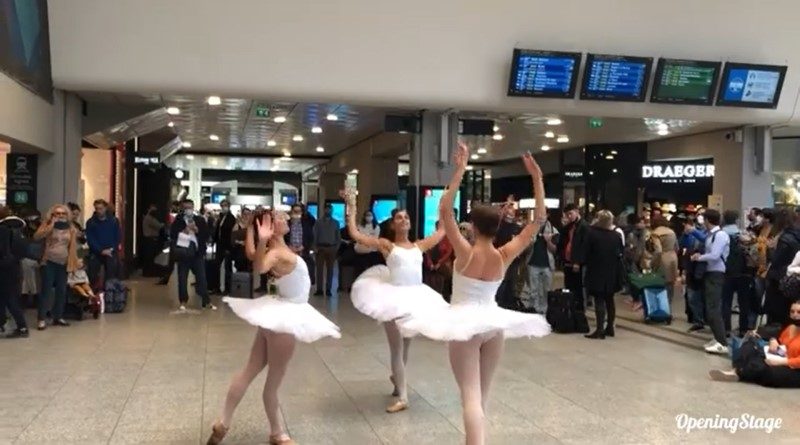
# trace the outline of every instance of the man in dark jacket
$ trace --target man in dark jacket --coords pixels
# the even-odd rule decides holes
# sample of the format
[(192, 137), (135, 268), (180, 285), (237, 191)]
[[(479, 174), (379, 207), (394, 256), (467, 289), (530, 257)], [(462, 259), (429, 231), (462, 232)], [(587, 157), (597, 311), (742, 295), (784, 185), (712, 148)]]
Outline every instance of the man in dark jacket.
[[(523, 254), (516, 258), (508, 266), (503, 281), (499, 287), (495, 297), (498, 304), (502, 308), (515, 310), (522, 308), (516, 289), (516, 285), (519, 274), (520, 264), (523, 259)], [(508, 203), (502, 208), (503, 217), (499, 225), (494, 241), (494, 245), (497, 249), (510, 241), (521, 232), (522, 228), (515, 222), (516, 210), (513, 203)]]
[(585, 243), (589, 225), (583, 220), (577, 207), (573, 204), (569, 204), (564, 208), (564, 213), (567, 223), (561, 233), (558, 246), (558, 253), (564, 264), (564, 280), (565, 286), (575, 298), (576, 308), (579, 312), (584, 312), (584, 299), (583, 272), (582, 267), (585, 262)]
[[(98, 284), (100, 269), (104, 269), (104, 280), (118, 278), (118, 252), (121, 234), (120, 224), (116, 217), (110, 213), (108, 204), (103, 199), (99, 199), (94, 202), (95, 213), (88, 221), (86, 225), (86, 237), (89, 249), (88, 275), (92, 284)], [(102, 289), (106, 283), (99, 283)]]
[(292, 206), (290, 213), (289, 231), (285, 236), (285, 241), (288, 247), (305, 261), (309, 268), (309, 272), (313, 282), (313, 274), (311, 266), (313, 262), (311, 254), (313, 249), (314, 237), (314, 222), (309, 215), (306, 217), (303, 208), (299, 203)]
[(791, 225), (782, 232), (778, 240), (767, 275), (766, 294), (764, 305), (764, 312), (767, 316), (767, 323), (779, 323), (784, 326), (788, 321), (791, 302), (797, 298), (792, 295), (785, 295), (780, 289), (780, 280), (786, 276), (788, 266), (792, 263), (795, 256), (800, 250), (800, 216), (796, 210), (793, 216), (794, 220)]
[[(216, 245), (215, 264), (213, 269), (219, 276), (219, 267), (224, 266), (224, 288), (220, 292), (222, 294), (228, 294), (231, 290), (231, 278), (233, 271), (233, 259), (231, 253), (233, 248), (232, 237), (233, 229), (237, 222), (236, 218), (230, 211), (230, 204), (228, 200), (223, 200), (220, 204), (221, 212), (214, 228), (213, 241)], [(219, 289), (214, 290), (219, 291)]]
[(180, 303), (179, 312), (185, 312), (188, 299), (188, 275), (190, 270), (196, 278), (195, 292), (201, 297), (202, 308), (216, 310), (216, 306), (210, 303), (205, 270), (205, 257), (210, 236), (209, 228), (204, 217), (196, 213), (194, 209), (194, 201), (187, 199), (182, 202), (183, 214), (177, 217), (170, 230), (171, 248), (175, 253), (175, 257), (178, 268), (178, 275), (179, 299)]
[(21, 305), (21, 290), (22, 274), (19, 253), (12, 248), (15, 239), (22, 240), (22, 232), (26, 223), (21, 219), (10, 215), (7, 207), (0, 207), (0, 246), (0, 330), (4, 331), (6, 308), (11, 315), (15, 322), (16, 327), (15, 331), (9, 334), (6, 338), (24, 338), (30, 335)]

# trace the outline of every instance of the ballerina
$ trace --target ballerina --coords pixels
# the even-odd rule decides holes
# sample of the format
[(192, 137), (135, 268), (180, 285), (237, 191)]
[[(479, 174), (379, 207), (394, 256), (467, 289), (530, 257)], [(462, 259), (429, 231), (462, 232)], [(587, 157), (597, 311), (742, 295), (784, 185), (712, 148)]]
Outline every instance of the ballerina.
[(440, 217), (448, 238), (456, 251), (451, 302), (449, 306), (407, 316), (398, 322), (403, 334), (410, 336), (420, 334), (436, 340), (448, 341), (450, 364), (461, 394), (467, 445), (479, 445), (485, 443), (485, 430), (484, 419), (492, 378), (503, 352), (505, 338), (522, 337), (541, 337), (550, 333), (550, 326), (542, 315), (522, 313), (500, 308), (495, 301), (495, 294), (504, 277), (506, 268), (530, 243), (545, 219), (544, 189), (541, 170), (530, 154), (522, 156), (526, 167), (532, 178), (536, 207), (534, 220), (509, 242), (498, 249), (492, 243), (501, 219), (499, 209), (484, 205), (478, 206), (471, 213), (475, 239), (473, 246), (463, 237), (453, 215), (453, 200), (467, 167), (469, 149), (460, 143), (455, 157), (456, 171), (440, 203)]
[[(208, 445), (220, 444), (229, 429), (233, 413), (253, 379), (269, 364), (268, 372), (263, 392), (263, 401), (271, 429), (269, 440), (270, 445), (289, 445), (295, 443), (283, 429), (283, 420), (279, 409), (278, 390), (294, 351), (296, 340), (309, 343), (324, 337), (340, 338), (339, 328), (308, 304), (310, 281), (308, 270), (304, 261), (287, 247), (283, 237), (288, 232), (287, 215), (281, 212), (265, 214), (254, 222), (256, 231), (251, 224), (247, 229), (246, 250), (254, 262), (254, 273), (259, 274), (270, 272), (277, 277), (278, 295), (266, 295), (257, 299), (223, 298), (236, 315), (255, 326), (257, 330), (248, 361), (244, 368), (235, 375), (228, 390), (222, 417), (214, 423)], [(254, 235), (257, 235), (257, 247), (252, 247), (256, 243)]]
[(411, 339), (404, 339), (394, 320), (419, 311), (425, 311), (448, 306), (443, 297), (422, 282), (423, 252), (432, 248), (442, 240), (444, 233), (441, 229), (428, 237), (414, 243), (408, 238), (411, 226), (408, 213), (402, 209), (392, 216), (391, 226), (392, 240), (363, 234), (358, 230), (355, 218), (356, 213), (355, 192), (351, 190), (342, 193), (348, 204), (347, 226), (352, 239), (356, 242), (379, 251), (386, 260), (387, 264), (374, 266), (362, 273), (352, 285), (351, 298), (354, 305), (359, 311), (383, 324), (389, 344), (392, 374), (390, 380), (394, 386), (393, 396), (398, 398), (385, 409), (389, 413), (396, 413), (409, 408), (405, 371)]

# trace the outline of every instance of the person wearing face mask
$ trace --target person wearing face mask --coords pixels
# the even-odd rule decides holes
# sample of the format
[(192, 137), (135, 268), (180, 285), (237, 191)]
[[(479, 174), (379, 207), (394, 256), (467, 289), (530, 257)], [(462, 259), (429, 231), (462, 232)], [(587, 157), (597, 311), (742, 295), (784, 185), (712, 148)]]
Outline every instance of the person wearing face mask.
[[(66, 300), (67, 274), (77, 269), (78, 260), (77, 255), (77, 232), (69, 221), (69, 209), (63, 205), (55, 205), (49, 211), (46, 220), (39, 228), (34, 235), (35, 240), (44, 240), (45, 247), (41, 271), (42, 285), (38, 305), (38, 318), (37, 329), (44, 330), (47, 326), (46, 318), (49, 307), (54, 326), (70, 326), (63, 317)], [(52, 298), (52, 306), (49, 305)]]
[[(382, 264), (382, 257), (378, 249), (356, 242), (354, 248), (356, 255), (354, 277), (356, 278), (367, 269), (376, 265)], [(371, 211), (365, 211), (362, 216), (358, 229), (359, 233), (372, 237), (380, 237), (380, 228)]]
[(230, 212), (230, 203), (227, 199), (220, 202), (220, 214), (214, 227), (213, 240), (216, 247), (214, 271), (219, 275), (219, 266), (224, 267), (224, 278), (223, 287), (220, 291), (221, 294), (226, 295), (231, 292), (231, 279), (233, 272), (233, 262), (232, 251), (233, 247), (232, 234), (237, 221), (236, 217)]
[(117, 218), (109, 213), (109, 206), (106, 201), (99, 199), (94, 202), (95, 213), (86, 224), (86, 236), (89, 249), (89, 262), (88, 273), (91, 283), (96, 284), (101, 288), (105, 288), (105, 282), (98, 283), (101, 269), (104, 269), (104, 280), (118, 278), (117, 272), (118, 250), (121, 239), (121, 229)]
[(332, 284), (334, 267), (341, 242), (341, 236), (339, 224), (332, 216), (332, 206), (328, 204), (324, 208), (324, 214), (322, 218), (318, 220), (314, 227), (314, 242), (316, 254), (317, 279), (316, 280), (316, 296), (322, 296), (323, 288), (326, 296), (332, 296)]
[(182, 217), (177, 217), (170, 230), (171, 250), (175, 252), (175, 259), (178, 267), (179, 313), (183, 313), (187, 311), (186, 305), (188, 301), (188, 275), (191, 270), (196, 279), (195, 290), (201, 300), (202, 309), (216, 310), (218, 308), (210, 302), (206, 276), (205, 257), (210, 236), (209, 228), (204, 217), (196, 213), (194, 209), (194, 201), (187, 199), (182, 202), (183, 213)]
[(154, 266), (154, 261), (159, 252), (161, 231), (165, 224), (158, 220), (157, 215), (158, 211), (155, 205), (151, 203), (143, 219), (142, 224), (141, 264), (143, 276), (153, 276), (156, 274)]
[(290, 250), (303, 259), (306, 264), (310, 275), (314, 269), (312, 268), (313, 260), (311, 256), (311, 252), (313, 248), (314, 236), (313, 221), (305, 215), (305, 211), (301, 204), (294, 204), (290, 210), (289, 231), (285, 236), (285, 241)]
[(764, 352), (756, 350), (746, 356), (742, 351), (739, 360), (735, 360), (735, 368), (730, 370), (710, 370), (709, 375), (712, 380), (729, 382), (740, 381), (758, 384), (764, 386), (776, 388), (800, 388), (800, 299), (795, 299), (789, 308), (788, 323), (777, 338), (770, 338)]

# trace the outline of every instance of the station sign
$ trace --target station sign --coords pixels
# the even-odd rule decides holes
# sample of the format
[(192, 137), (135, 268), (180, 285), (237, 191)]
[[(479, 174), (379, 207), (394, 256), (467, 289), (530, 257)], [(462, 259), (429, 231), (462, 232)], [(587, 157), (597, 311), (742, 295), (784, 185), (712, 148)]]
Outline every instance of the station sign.
[(153, 168), (157, 166), (161, 163), (159, 153), (149, 153), (147, 154), (138, 154), (134, 155), (134, 168)]
[(641, 179), (644, 184), (689, 184), (708, 183), (713, 180), (715, 173), (715, 167), (712, 159), (703, 159), (701, 160), (673, 161), (662, 161), (646, 163), (641, 168)]

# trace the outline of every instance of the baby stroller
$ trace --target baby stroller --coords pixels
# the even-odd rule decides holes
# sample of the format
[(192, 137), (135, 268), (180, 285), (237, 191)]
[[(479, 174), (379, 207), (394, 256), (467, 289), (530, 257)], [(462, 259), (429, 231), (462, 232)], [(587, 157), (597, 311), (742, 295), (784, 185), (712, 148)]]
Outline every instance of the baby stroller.
[(673, 318), (671, 314), (670, 303), (664, 277), (660, 274), (656, 273), (630, 273), (629, 279), (631, 290), (631, 294), (640, 296), (643, 307), (644, 316), (644, 320), (646, 324), (659, 323), (671, 324)]

